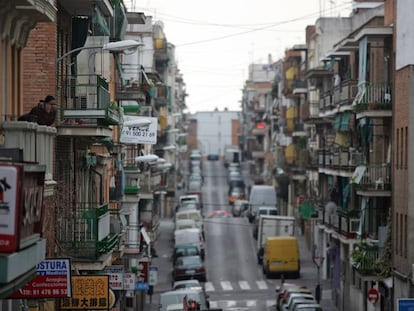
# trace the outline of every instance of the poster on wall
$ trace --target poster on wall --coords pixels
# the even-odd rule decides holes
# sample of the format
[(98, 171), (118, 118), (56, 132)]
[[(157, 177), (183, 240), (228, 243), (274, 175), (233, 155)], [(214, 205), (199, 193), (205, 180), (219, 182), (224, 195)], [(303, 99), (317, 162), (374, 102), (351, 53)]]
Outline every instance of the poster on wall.
[[(124, 115), (122, 129), (120, 139), (120, 143), (145, 144), (157, 144), (157, 137), (158, 119), (153, 117), (142, 117), (138, 116)], [(151, 123), (147, 124), (148, 120)]]

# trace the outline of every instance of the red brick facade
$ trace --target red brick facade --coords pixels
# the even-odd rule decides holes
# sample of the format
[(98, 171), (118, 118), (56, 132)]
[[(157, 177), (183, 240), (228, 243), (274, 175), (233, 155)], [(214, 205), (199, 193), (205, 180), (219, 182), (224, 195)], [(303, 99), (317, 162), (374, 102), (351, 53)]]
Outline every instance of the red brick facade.
[(27, 45), (23, 50), (23, 102), (25, 112), (29, 111), (33, 106), (37, 104), (40, 99), (44, 99), (46, 95), (55, 95), (56, 91), (56, 67), (55, 63), (56, 59), (57, 33), (56, 23), (38, 23), (35, 28), (31, 31)]

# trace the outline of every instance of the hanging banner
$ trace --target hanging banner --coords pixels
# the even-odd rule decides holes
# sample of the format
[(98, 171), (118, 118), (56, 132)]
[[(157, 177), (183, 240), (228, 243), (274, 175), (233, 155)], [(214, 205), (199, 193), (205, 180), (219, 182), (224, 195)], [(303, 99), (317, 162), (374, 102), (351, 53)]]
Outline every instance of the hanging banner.
[[(124, 115), (124, 121), (120, 138), (120, 143), (139, 144), (157, 144), (157, 137), (158, 119), (153, 117), (144, 117), (136, 116)], [(152, 121), (149, 125), (143, 126), (146, 120)]]
[(109, 277), (102, 275), (84, 275), (80, 276), (72, 276), (72, 298), (65, 298), (60, 300), (60, 309), (63, 310), (108, 310), (110, 305), (109, 296)]
[(25, 299), (58, 298), (71, 297), (71, 276), (70, 259), (49, 259), (42, 261), (36, 266), (37, 276), (27, 284), (22, 287), (11, 295), (8, 299)]

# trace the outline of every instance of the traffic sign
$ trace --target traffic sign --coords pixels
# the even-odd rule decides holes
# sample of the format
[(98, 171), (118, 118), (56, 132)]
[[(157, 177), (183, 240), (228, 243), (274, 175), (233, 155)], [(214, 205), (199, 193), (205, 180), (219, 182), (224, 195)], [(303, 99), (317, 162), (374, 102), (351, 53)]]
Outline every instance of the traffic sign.
[(414, 299), (412, 298), (407, 298), (403, 299), (398, 299), (398, 311), (408, 311), (413, 310), (414, 306)]
[(144, 282), (136, 282), (135, 285), (135, 290), (143, 291), (147, 291), (149, 288), (149, 287), (148, 283)]
[(372, 289), (369, 289), (367, 296), (369, 302), (373, 303), (374, 305), (379, 299), (379, 292), (374, 288), (370, 288)]
[(158, 267), (154, 266), (150, 266), (149, 269), (149, 278), (148, 283), (153, 286), (157, 284), (158, 271)]

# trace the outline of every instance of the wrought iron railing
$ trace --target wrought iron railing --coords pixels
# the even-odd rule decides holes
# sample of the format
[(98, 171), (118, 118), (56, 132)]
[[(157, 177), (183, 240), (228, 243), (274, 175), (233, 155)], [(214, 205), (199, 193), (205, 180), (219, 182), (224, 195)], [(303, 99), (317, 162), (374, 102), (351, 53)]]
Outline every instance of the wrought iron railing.
[(355, 248), (352, 254), (352, 266), (356, 269), (361, 273), (366, 274), (376, 273), (381, 268), (378, 263), (382, 255), (383, 249), (378, 246), (378, 244), (370, 245), (363, 243), (355, 246)]
[(355, 111), (359, 112), (369, 110), (391, 110), (393, 98), (392, 97), (392, 86), (389, 84), (371, 84), (373, 83), (367, 83), (360, 85), (359, 97), (355, 107)]
[(92, 260), (97, 259), (103, 254), (107, 253), (113, 250), (119, 242), (120, 234), (110, 233), (110, 212), (107, 204), (100, 205), (94, 202), (83, 202), (75, 204), (73, 207), (67, 206), (61, 210), (57, 228), (58, 228), (57, 235), (58, 242), (64, 253), (72, 257), (90, 259)]
[(360, 189), (367, 190), (391, 190), (391, 163), (384, 163), (382, 164), (374, 164), (366, 165), (366, 169), (358, 186)]

